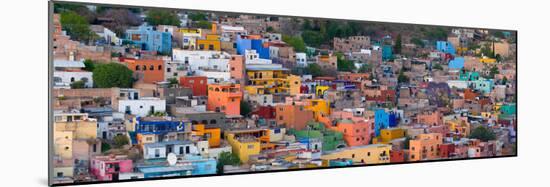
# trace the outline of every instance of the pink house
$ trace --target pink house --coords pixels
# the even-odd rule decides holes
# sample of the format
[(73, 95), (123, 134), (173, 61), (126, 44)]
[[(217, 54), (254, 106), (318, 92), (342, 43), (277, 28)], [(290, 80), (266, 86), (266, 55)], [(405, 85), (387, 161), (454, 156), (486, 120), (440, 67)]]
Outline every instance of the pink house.
[(133, 165), (132, 160), (128, 159), (127, 156), (123, 155), (116, 156), (112, 155), (113, 156), (97, 156), (93, 158), (90, 162), (90, 168), (91, 172), (98, 180), (103, 181), (109, 181), (113, 180), (115, 181), (119, 179), (119, 174), (122, 173), (133, 172)]
[(434, 112), (430, 112), (418, 115), (417, 118), (418, 123), (427, 124), (425, 125), (433, 126), (442, 125), (443, 123), (443, 116), (440, 112), (436, 111)]

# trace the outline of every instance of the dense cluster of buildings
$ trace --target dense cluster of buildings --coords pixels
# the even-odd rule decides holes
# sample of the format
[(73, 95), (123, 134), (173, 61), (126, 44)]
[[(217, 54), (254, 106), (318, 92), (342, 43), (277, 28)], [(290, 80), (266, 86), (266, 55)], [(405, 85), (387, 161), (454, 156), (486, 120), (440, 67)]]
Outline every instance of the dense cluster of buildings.
[[(184, 14), (179, 14), (182, 24), (177, 26), (164, 25), (152, 26), (145, 23), (138, 27), (129, 27), (122, 36), (101, 25), (90, 25), (102, 42), (92, 44), (73, 40), (62, 28), (59, 15), (54, 14), (52, 106), (54, 110), (53, 123), (53, 175), (56, 183), (117, 180), (275, 170), (409, 162), (434, 160), (515, 155), (516, 129), (516, 74), (515, 43), (508, 40), (510, 33), (504, 32), (504, 38), (495, 38), (487, 30), (465, 29), (452, 29), (445, 40), (436, 41), (422, 40), (426, 45), (412, 44), (404, 37), (401, 52), (395, 51), (396, 36), (354, 36), (332, 39), (331, 46), (320, 48), (307, 47), (307, 52), (296, 52), (293, 46), (283, 41), (282, 26), (291, 18), (247, 16), (208, 16), (209, 29), (190, 27), (188, 23), (193, 21)], [(130, 88), (98, 88), (95, 84), (93, 71), (87, 71), (84, 61), (88, 59), (100, 63), (119, 63), (132, 70), (134, 82)], [(323, 69), (336, 70), (336, 76), (316, 76), (292, 73), (294, 68), (306, 68), (310, 64), (317, 64)], [(365, 64), (371, 68), (365, 72), (354, 71), (348, 72), (338, 71), (338, 52), (360, 69)], [(473, 45), (488, 46), (499, 58), (485, 54), (479, 49), (465, 47)], [(74, 81), (84, 81), (84, 88), (70, 89)], [(403, 55), (408, 51), (414, 51), (413, 55)]]

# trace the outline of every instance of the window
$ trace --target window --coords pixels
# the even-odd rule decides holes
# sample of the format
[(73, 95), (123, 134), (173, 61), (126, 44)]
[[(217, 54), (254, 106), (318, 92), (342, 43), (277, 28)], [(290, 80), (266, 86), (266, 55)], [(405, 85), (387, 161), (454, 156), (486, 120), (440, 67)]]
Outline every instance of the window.
[(254, 145), (248, 145), (248, 149), (254, 149)]
[(155, 156), (154, 154), (155, 158), (159, 158), (160, 156), (160, 149), (155, 149), (154, 153), (155, 151)]
[(136, 65), (135, 68), (136, 71), (139, 71), (140, 70), (140, 66), (138, 65)]
[(154, 65), (150, 65), (149, 70), (154, 70)]
[(370, 152), (367, 152), (367, 156), (371, 157), (369, 156), (371, 155)]
[[(171, 68), (167, 68), (167, 72), (171, 72)], [(159, 66), (160, 68), (160, 65)]]
[(158, 70), (162, 70), (162, 65), (158, 65)]

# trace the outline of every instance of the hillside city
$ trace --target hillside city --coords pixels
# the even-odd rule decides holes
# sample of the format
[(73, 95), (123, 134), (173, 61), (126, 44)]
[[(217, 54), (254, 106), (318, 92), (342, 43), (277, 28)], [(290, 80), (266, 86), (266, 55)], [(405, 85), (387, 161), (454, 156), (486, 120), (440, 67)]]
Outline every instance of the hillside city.
[(54, 183), (59, 184), (186, 176), (385, 164), (507, 156), (516, 155), (517, 112), (516, 33), (511, 31), (359, 21), (305, 18), (198, 11), (140, 8), (127, 8), (55, 2), (52, 23), (51, 54), (53, 73), (51, 82), (50, 105), (53, 111), (52, 166)]

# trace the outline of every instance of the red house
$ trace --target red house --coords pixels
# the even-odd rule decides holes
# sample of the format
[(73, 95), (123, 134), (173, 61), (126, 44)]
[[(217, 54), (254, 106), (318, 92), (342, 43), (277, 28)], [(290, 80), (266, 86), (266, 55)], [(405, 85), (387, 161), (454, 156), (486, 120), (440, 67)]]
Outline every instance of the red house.
[(126, 155), (117, 156), (111, 155), (113, 156), (98, 156), (94, 158), (90, 162), (90, 168), (91, 172), (98, 180), (103, 181), (114, 181), (119, 180), (119, 174), (122, 173), (133, 172), (133, 164), (132, 160), (128, 159)]
[(193, 96), (206, 96), (207, 94), (207, 77), (203, 76), (187, 76), (185, 77), (180, 77), (179, 83), (181, 87), (191, 88), (192, 90)]
[(403, 150), (391, 150), (390, 153), (390, 163), (398, 163), (406, 161), (403, 159), (405, 159), (404, 152)]
[(455, 152), (455, 148), (454, 144), (442, 144), (439, 146), (440, 152), (440, 157), (443, 158), (448, 158)]
[(251, 113), (257, 115), (258, 115), (258, 117), (266, 119), (275, 119), (275, 111), (276, 113), (275, 107), (269, 106), (259, 106), (257, 110)]

